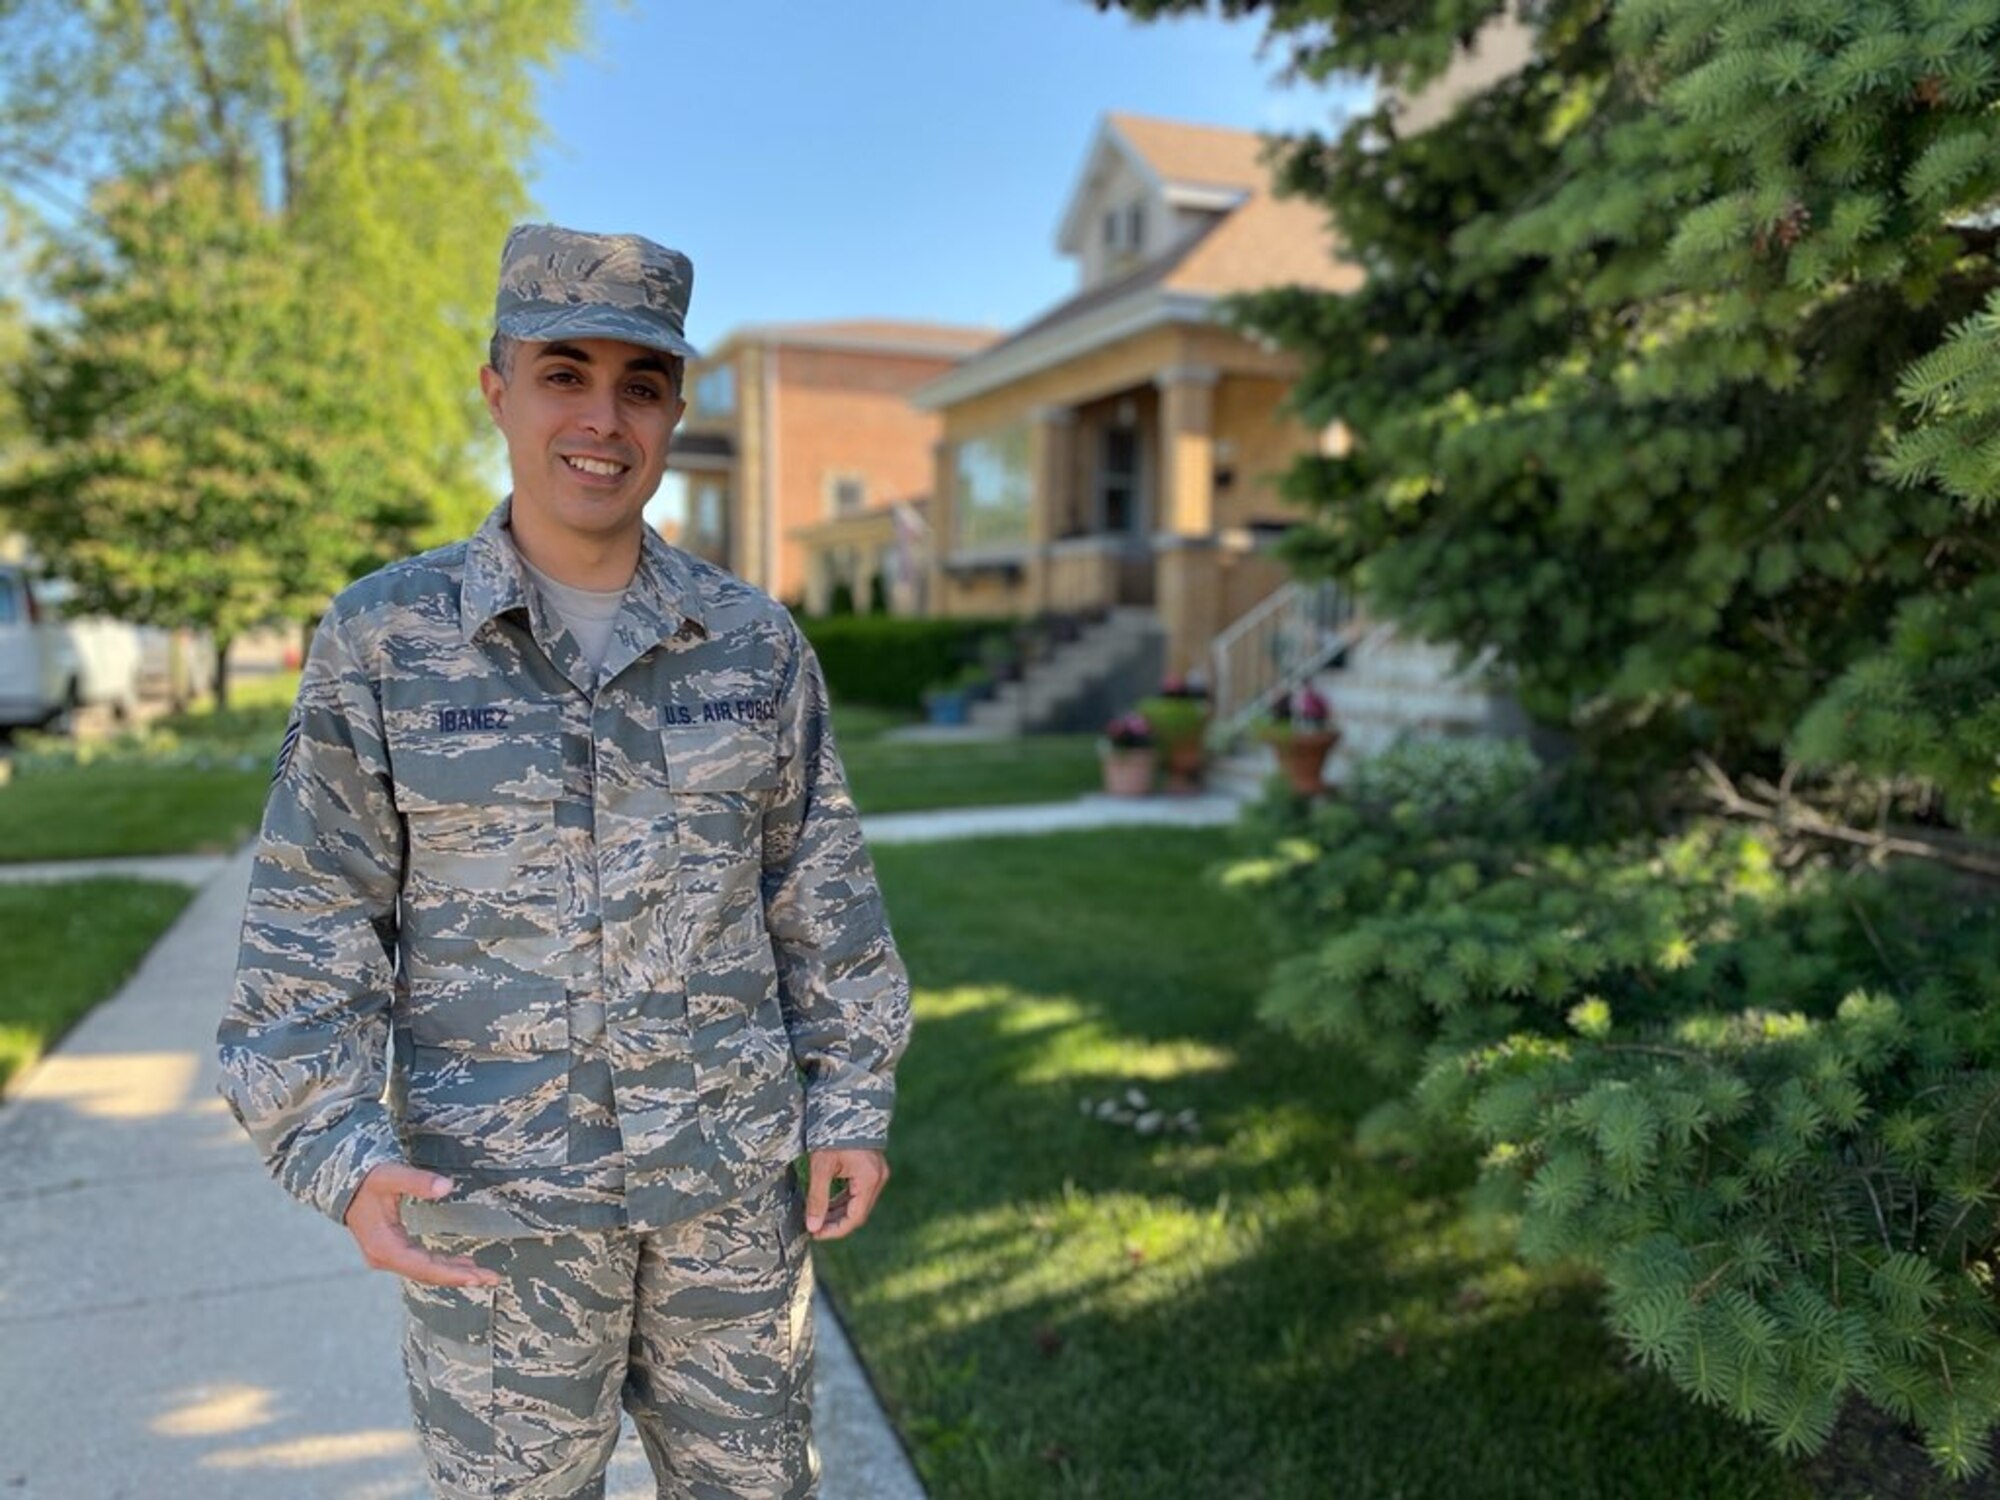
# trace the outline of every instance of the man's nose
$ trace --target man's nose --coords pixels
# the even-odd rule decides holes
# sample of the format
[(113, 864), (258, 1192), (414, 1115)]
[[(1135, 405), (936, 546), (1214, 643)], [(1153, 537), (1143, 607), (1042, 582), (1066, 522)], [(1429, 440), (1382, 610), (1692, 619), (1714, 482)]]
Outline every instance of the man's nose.
[(580, 414), (580, 420), (587, 430), (598, 436), (615, 436), (621, 429), (620, 408), (614, 388), (608, 386), (591, 391)]

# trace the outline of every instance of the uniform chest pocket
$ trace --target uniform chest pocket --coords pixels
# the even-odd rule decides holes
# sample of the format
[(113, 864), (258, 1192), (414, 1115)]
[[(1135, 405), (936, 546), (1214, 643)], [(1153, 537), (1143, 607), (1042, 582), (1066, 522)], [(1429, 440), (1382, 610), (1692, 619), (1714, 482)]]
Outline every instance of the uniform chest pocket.
[(489, 735), (392, 740), (391, 753), (396, 801), (406, 821), (411, 884), (499, 894), (540, 887), (556, 868), (555, 806), (564, 788), (562, 741), (560, 735)]
[(718, 724), (676, 727), (662, 731), (661, 739), (669, 789), (676, 795), (715, 795), (730, 797), (767, 793), (777, 786), (777, 754), (774, 734), (746, 725)]

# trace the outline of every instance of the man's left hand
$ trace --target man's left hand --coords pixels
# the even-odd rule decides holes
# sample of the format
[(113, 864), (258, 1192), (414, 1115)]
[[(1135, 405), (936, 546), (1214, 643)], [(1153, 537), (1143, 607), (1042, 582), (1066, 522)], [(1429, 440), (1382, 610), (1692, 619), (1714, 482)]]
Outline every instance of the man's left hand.
[[(884, 1153), (865, 1149), (835, 1149), (812, 1152), (809, 1158), (809, 1181), (806, 1205), (806, 1227), (812, 1238), (829, 1240), (844, 1237), (865, 1222), (891, 1173)], [(836, 1180), (844, 1180), (844, 1189), (837, 1195), (831, 1193)]]

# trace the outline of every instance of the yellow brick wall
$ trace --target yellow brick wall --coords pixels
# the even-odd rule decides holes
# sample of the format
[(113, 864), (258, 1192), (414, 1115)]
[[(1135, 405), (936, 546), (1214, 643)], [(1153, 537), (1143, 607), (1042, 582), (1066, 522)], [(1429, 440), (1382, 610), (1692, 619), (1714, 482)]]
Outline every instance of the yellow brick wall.
[(1284, 380), (1227, 374), (1217, 386), (1215, 405), (1215, 438), (1230, 445), (1232, 482), (1216, 494), (1216, 516), (1219, 529), (1242, 527), (1258, 520), (1298, 519), (1302, 512), (1280, 499), (1278, 480), (1299, 455), (1314, 450), (1315, 436), (1305, 425), (1281, 410), (1289, 386)]

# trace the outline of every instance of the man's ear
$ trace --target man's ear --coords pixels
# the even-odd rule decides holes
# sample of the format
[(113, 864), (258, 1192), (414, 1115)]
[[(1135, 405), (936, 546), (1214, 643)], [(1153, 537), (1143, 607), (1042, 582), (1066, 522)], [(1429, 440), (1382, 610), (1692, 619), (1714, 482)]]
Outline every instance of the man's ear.
[(501, 404), (506, 388), (506, 380), (489, 364), (480, 368), (479, 375), (481, 393), (493, 422), (498, 425), (501, 418)]

